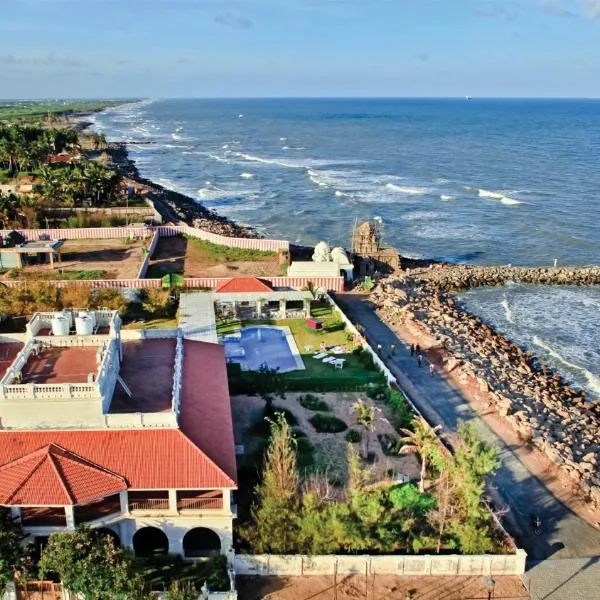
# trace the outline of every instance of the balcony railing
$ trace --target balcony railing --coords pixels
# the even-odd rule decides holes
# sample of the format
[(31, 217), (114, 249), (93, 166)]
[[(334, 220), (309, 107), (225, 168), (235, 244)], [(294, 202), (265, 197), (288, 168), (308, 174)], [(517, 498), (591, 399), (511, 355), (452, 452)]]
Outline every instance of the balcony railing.
[(121, 512), (121, 508), (119, 496), (107, 498), (102, 501), (87, 505), (79, 506), (75, 506), (74, 511), (75, 523), (78, 524), (104, 518), (111, 515), (116, 514)]
[(177, 505), (178, 510), (191, 510), (195, 511), (202, 510), (223, 510), (223, 497), (216, 497), (214, 498), (183, 498), (178, 500)]
[(24, 527), (66, 527), (66, 514), (64, 509), (60, 508), (48, 508), (44, 507), (34, 508), (29, 507), (21, 509), (21, 522)]
[(137, 511), (162, 511), (169, 510), (169, 499), (153, 499), (149, 498), (142, 500), (136, 500), (129, 503), (129, 508), (130, 512)]

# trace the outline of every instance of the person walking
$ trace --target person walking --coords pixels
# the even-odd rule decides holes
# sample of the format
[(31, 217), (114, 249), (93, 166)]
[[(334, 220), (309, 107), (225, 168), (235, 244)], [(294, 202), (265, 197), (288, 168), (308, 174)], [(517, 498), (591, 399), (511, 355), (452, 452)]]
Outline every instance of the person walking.
[(415, 353), (417, 356), (421, 354), (421, 349), (419, 344), (416, 344), (415, 349)]
[(390, 347), (391, 355), (391, 356), (395, 356), (396, 354), (396, 345), (392, 343)]
[(433, 363), (430, 363), (429, 366), (429, 372), (432, 377), (434, 374), (434, 367)]
[(377, 353), (380, 357), (382, 353), (382, 348), (381, 344), (377, 344)]
[(417, 355), (417, 359), (418, 367), (421, 368), (422, 366), (422, 355), (420, 353)]
[(415, 353), (415, 346), (416, 345), (412, 344), (410, 346), (410, 353), (411, 357), (413, 357)]

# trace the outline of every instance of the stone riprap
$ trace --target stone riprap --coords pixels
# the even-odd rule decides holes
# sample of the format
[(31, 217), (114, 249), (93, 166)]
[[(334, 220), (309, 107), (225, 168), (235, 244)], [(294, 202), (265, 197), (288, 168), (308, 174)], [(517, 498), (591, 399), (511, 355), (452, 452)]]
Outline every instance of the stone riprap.
[(493, 406), (511, 425), (523, 440), (528, 440), (576, 480), (592, 503), (600, 507), (600, 476), (598, 470), (600, 455), (600, 403), (586, 397), (584, 392), (571, 388), (561, 376), (542, 365), (535, 356), (502, 336), (480, 318), (465, 311), (452, 297), (453, 293), (475, 287), (499, 285), (508, 283), (600, 285), (600, 268), (553, 268), (485, 267), (436, 265), (431, 268), (396, 274), (381, 280), (371, 294), (371, 299), (382, 319), (391, 324), (417, 322), (447, 354), (444, 367), (448, 371), (458, 370), (460, 381), (467, 382), (471, 376), (477, 381), (481, 390), (489, 393)]

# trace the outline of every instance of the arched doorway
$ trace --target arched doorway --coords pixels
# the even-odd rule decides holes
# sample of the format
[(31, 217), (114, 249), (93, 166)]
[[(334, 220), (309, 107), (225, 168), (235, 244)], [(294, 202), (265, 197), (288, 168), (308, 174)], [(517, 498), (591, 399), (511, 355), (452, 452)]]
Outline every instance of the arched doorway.
[(107, 527), (103, 527), (96, 530), (98, 535), (103, 535), (109, 537), (113, 542), (116, 547), (121, 547), (121, 541), (119, 535), (113, 530)]
[(168, 553), (169, 546), (168, 539), (163, 531), (155, 527), (144, 527), (135, 532), (133, 539), (133, 544), (135, 555), (147, 557), (145, 556), (163, 555)]
[(183, 539), (184, 557), (190, 558), (206, 557), (219, 554), (221, 549), (221, 542), (219, 536), (211, 529), (199, 527), (189, 530), (185, 535)]

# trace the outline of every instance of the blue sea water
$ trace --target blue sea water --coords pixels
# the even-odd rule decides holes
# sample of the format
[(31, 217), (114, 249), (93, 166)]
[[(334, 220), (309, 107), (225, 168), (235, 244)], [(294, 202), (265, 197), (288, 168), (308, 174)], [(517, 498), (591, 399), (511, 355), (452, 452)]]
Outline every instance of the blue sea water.
[[(323, 239), (332, 244), (349, 246), (354, 223), (376, 216), (383, 217), (385, 243), (398, 247), (404, 255), (486, 264), (550, 265), (556, 257), (561, 264), (600, 264), (600, 100), (562, 100), (320, 99), (238, 99), (234, 100), (167, 100), (126, 105), (105, 111), (96, 117), (96, 127), (113, 140), (126, 141), (142, 175), (193, 197), (210, 208), (237, 221), (254, 226), (265, 235), (311, 244)], [(593, 311), (578, 339), (585, 368), (598, 374), (600, 370), (596, 357), (586, 360), (583, 353), (600, 335), (600, 320)], [(473, 310), (491, 318), (490, 300), (497, 310), (505, 300), (503, 289), (472, 292)], [(575, 301), (550, 328), (557, 331), (567, 330), (577, 319), (581, 307)], [(587, 379), (548, 352), (547, 360), (585, 388)], [(548, 305), (564, 300), (557, 289), (542, 288), (529, 291)], [(516, 341), (532, 344), (531, 332), (513, 322), (509, 333)], [(552, 350), (562, 357), (564, 335), (557, 335)], [(478, 305), (476, 294), (489, 294)], [(569, 362), (578, 360), (571, 349)]]

